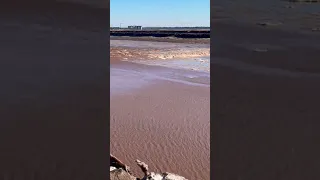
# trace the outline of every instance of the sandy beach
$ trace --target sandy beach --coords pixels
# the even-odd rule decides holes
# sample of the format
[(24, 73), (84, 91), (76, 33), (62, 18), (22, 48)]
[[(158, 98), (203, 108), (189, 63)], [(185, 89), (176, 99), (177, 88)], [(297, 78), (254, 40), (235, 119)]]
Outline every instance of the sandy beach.
[[(135, 60), (159, 61), (163, 61), (167, 60), (174, 61), (175, 58), (194, 58), (209, 55), (209, 45), (191, 45), (190, 47), (185, 43), (174, 43), (151, 41), (143, 41), (111, 40), (111, 68), (110, 85), (111, 99), (110, 103), (111, 107), (110, 111), (111, 115), (110, 124), (111, 135), (110, 138), (111, 152), (120, 159), (132, 168), (133, 173), (141, 177), (142, 173), (135, 164), (134, 159), (140, 159), (148, 163), (150, 169), (157, 172), (173, 172), (183, 176), (189, 179), (209, 179), (210, 173), (210, 101), (210, 78), (208, 72), (198, 72), (185, 69), (175, 69), (168, 67), (153, 65), (147, 65), (146, 62), (137, 61)], [(196, 78), (188, 78), (189, 75), (198, 76), (206, 81), (201, 81)]]

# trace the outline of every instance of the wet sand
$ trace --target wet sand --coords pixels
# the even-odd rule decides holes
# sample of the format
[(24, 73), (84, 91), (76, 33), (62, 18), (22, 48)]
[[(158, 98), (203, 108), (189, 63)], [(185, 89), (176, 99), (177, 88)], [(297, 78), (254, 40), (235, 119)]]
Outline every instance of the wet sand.
[[(210, 173), (210, 88), (208, 76), (205, 84), (198, 81), (193, 82), (186, 76), (192, 74), (197, 75), (200, 73), (155, 66), (151, 66), (127, 62), (111, 63), (111, 94), (110, 109), (111, 117), (110, 124), (111, 136), (110, 140), (112, 153), (131, 167), (134, 173), (138, 176), (142, 176), (141, 172), (135, 164), (134, 159), (140, 159), (146, 162), (153, 171), (162, 172), (172, 172), (183, 176), (189, 179), (209, 179)], [(130, 52), (131, 57), (126, 54), (118, 54), (118, 59), (124, 58), (137, 59), (144, 58), (144, 56), (139, 56), (139, 51), (142, 55), (144, 51), (153, 52), (152, 46), (149, 50), (136, 48), (134, 50), (136, 54)], [(137, 41), (136, 46), (141, 47), (145, 43)], [(121, 46), (122, 51), (124, 49), (131, 51)], [(156, 45), (158, 42), (150, 42)], [(175, 46), (175, 44), (169, 44), (169, 46)]]

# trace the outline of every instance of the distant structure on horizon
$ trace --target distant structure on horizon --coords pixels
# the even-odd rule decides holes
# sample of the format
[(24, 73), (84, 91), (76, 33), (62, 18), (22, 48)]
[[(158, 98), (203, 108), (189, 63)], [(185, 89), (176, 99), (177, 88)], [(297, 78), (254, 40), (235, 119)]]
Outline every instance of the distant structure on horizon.
[(142, 26), (128, 26), (128, 30), (129, 29), (142, 30)]
[(127, 27), (110, 27), (111, 30), (142, 30), (142, 26), (129, 26)]
[(145, 27), (133, 25), (132, 26), (122, 27), (110, 27), (110, 30), (114, 30), (131, 31), (138, 31), (144, 29), (142, 30), (146, 31), (153, 30), (151, 31), (158, 30), (163, 30), (180, 31), (210, 31), (210, 27), (201, 26), (191, 27)]

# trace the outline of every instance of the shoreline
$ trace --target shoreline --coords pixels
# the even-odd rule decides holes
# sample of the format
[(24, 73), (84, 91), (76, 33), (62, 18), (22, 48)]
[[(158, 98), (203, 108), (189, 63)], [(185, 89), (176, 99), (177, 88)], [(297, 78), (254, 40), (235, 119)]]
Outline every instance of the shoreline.
[(195, 30), (110, 30), (110, 35), (113, 36), (118, 36), (141, 37), (171, 37), (187, 39), (194, 38), (200, 38), (198, 39), (206, 38), (210, 38), (210, 30), (199, 31)]
[[(210, 56), (210, 45), (206, 43), (205, 44), (199, 43), (194, 44), (184, 43), (180, 41), (176, 42), (168, 42), (162, 39), (159, 41), (155, 40), (152, 38), (145, 39), (141, 41), (138, 39), (129, 39), (125, 38), (123, 39), (112, 39), (110, 42), (110, 63), (112, 64), (123, 61), (146, 60), (155, 60), (159, 61), (164, 60), (185, 59), (192, 58), (199, 58), (203, 57)], [(192, 41), (193, 43), (196, 41)]]
[(160, 42), (177, 43), (194, 44), (210, 44), (210, 38), (183, 38), (165, 37), (139, 37), (121, 36), (110, 36), (110, 40), (125, 40), (142, 41), (147, 41)]

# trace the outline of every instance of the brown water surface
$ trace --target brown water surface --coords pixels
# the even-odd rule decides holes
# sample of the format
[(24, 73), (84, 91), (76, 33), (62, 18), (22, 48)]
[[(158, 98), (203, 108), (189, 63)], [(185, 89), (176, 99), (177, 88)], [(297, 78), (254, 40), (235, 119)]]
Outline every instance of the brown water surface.
[[(137, 159), (142, 160), (148, 164), (151, 171), (162, 172), (170, 172), (178, 174), (190, 179), (210, 179), (210, 98), (209, 73), (191, 71), (187, 70), (183, 70), (125, 62), (111, 66), (111, 104), (110, 134), (111, 152), (120, 159), (130, 166), (134, 174), (138, 176), (142, 176), (141, 172), (133, 160)], [(181, 45), (171, 44), (165, 45), (174, 48)], [(162, 46), (160, 42), (157, 46)]]

